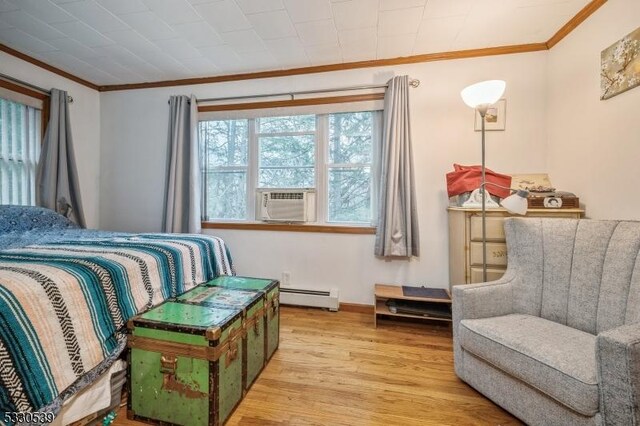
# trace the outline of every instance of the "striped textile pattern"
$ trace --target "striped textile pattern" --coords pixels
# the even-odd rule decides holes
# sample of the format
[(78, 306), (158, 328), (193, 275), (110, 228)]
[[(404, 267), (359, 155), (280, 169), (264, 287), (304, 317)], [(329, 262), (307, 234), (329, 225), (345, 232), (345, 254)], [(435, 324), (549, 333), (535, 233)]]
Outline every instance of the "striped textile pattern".
[(16, 249), (0, 250), (0, 412), (34, 411), (50, 405), (63, 392), (119, 350), (128, 319), (171, 297), (177, 296), (199, 284), (221, 275), (235, 275), (228, 247), (221, 238), (205, 235), (173, 234), (103, 234), (94, 232), (83, 237), (51, 239)]

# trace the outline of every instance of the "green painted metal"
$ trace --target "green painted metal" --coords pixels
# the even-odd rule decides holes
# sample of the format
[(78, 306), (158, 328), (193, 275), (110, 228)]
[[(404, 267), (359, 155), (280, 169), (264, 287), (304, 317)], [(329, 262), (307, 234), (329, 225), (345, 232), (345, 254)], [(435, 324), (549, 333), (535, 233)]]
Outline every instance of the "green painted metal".
[(160, 340), (180, 343), (188, 345), (201, 346), (209, 346), (209, 342), (204, 335), (190, 334), (182, 332), (179, 332), (149, 328), (143, 327), (135, 327), (132, 333), (133, 336), (151, 338)]
[(225, 309), (211, 309), (207, 307), (194, 305), (188, 305), (170, 301), (160, 305), (153, 309), (141, 315), (140, 320), (146, 320), (201, 329), (204, 328), (219, 327), (225, 324), (228, 320), (230, 315), (234, 315), (234, 310), (229, 308)]
[[(227, 288), (260, 290), (267, 293), (267, 297), (269, 300), (274, 296), (279, 302), (279, 282), (275, 280), (235, 276), (236, 277), (222, 276), (206, 283), (206, 286), (214, 286)], [(267, 327), (266, 356), (269, 360), (279, 345), (279, 306), (275, 313), (267, 316)]]
[(180, 301), (199, 304), (209, 306), (224, 306), (242, 309), (261, 296), (258, 292), (219, 287), (199, 286), (178, 297), (177, 300)]
[[(280, 323), (279, 310), (279, 306), (278, 304), (274, 311), (269, 305), (267, 316), (267, 354), (267, 360), (270, 359), (278, 347), (279, 343), (279, 327)], [(274, 300), (279, 301), (279, 288), (275, 288), (267, 293), (267, 300)]]
[(251, 385), (255, 381), (265, 365), (265, 319), (264, 314), (256, 315), (256, 312), (260, 311), (265, 305), (265, 298), (263, 293), (260, 293), (262, 298), (247, 311), (247, 318), (252, 318), (256, 321), (254, 326), (247, 329), (246, 333), (246, 388), (248, 389)]
[[(229, 353), (222, 356), (217, 364), (219, 370), (218, 379), (218, 408), (217, 412), (218, 418), (216, 424), (223, 424), (243, 397), (242, 375), (243, 365), (243, 348), (242, 341), (239, 339), (237, 356), (228, 367), (226, 361)], [(242, 318), (233, 323), (233, 328), (238, 328), (242, 326)], [(226, 339), (230, 329), (226, 329), (222, 334), (222, 340)]]
[(208, 282), (206, 285), (229, 288), (242, 289), (263, 290), (269, 287), (275, 281), (270, 279), (264, 279), (247, 277), (231, 276), (221, 276)]
[(202, 396), (194, 398), (186, 396), (174, 391), (163, 390), (164, 375), (160, 370), (161, 353), (132, 348), (130, 361), (132, 365), (131, 376), (131, 408), (135, 415), (150, 419), (181, 425), (206, 426), (214, 423), (210, 421), (209, 416), (210, 370), (208, 361), (182, 357), (178, 357), (175, 380)]
[[(163, 368), (161, 361), (163, 354), (152, 350), (144, 350), (134, 347), (130, 353), (130, 408), (135, 416), (162, 422), (191, 426), (220, 425), (226, 420), (243, 396), (242, 373), (243, 346), (239, 337), (237, 357), (227, 365), (228, 352), (215, 361), (178, 356), (174, 369), (166, 366), (166, 358)], [(188, 345), (204, 346), (215, 345), (226, 341), (231, 330), (241, 330), (243, 318), (239, 310), (220, 307), (212, 307), (173, 302), (167, 302), (134, 319), (132, 335)], [(202, 329), (220, 327), (222, 331), (219, 341), (210, 342), (202, 334)]]
[[(177, 298), (179, 302), (196, 303), (208, 306), (225, 306), (229, 305), (242, 310), (245, 323), (252, 321), (257, 321), (257, 325), (247, 328), (244, 347), (246, 351), (245, 389), (248, 389), (258, 376), (265, 364), (265, 322), (263, 309), (265, 305), (266, 297), (264, 291), (237, 289), (213, 286), (199, 286)], [(266, 280), (254, 280), (260, 281), (271, 282)]]

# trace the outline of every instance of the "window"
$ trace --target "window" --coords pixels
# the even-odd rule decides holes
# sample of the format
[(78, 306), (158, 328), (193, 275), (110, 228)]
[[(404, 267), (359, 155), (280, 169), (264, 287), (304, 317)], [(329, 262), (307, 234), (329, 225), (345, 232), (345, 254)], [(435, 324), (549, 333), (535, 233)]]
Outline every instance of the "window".
[(37, 163), (40, 152), (41, 128), (41, 111), (36, 108), (2, 98), (0, 98), (0, 204), (35, 205), (35, 178)]
[(315, 187), (316, 116), (312, 115), (299, 115), (301, 116), (273, 117), (255, 119), (259, 150), (259, 170), (258, 187), (263, 188), (310, 188)]
[(355, 224), (371, 224), (374, 199), (372, 188), (374, 154), (380, 133), (379, 111), (366, 111), (251, 118), (247, 119), (209, 120), (200, 121), (199, 132), (203, 162), (203, 216), (205, 220), (254, 220), (255, 192), (257, 188), (315, 188), (318, 204), (318, 217), (320, 222)]
[(248, 120), (226, 120), (222, 121), (210, 121), (200, 122), (199, 130), (200, 134), (199, 140), (204, 142), (203, 157), (203, 186), (205, 190), (205, 217), (231, 219), (245, 219), (247, 214), (248, 150)]
[(371, 169), (373, 154), (373, 140), (374, 126), (372, 113), (352, 113), (330, 114), (329, 119), (329, 152), (327, 165), (328, 169), (328, 222), (371, 222)]

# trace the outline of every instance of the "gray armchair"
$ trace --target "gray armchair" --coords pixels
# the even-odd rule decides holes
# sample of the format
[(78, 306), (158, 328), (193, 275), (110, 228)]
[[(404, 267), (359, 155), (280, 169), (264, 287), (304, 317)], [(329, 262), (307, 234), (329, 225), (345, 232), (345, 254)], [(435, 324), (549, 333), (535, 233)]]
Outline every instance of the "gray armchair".
[(455, 286), (453, 293), (453, 323), (455, 372), (460, 378), (526, 423), (544, 425), (640, 425), (640, 222), (526, 218), (505, 220), (509, 264), (507, 272), (500, 280), (488, 283)]

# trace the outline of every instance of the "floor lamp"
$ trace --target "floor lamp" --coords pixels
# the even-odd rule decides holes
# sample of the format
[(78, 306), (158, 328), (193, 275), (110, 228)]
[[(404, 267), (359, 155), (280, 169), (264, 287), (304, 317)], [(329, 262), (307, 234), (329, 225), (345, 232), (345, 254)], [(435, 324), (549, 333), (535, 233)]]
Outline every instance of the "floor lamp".
[[(481, 193), (482, 221), (482, 247), (483, 269), (483, 282), (487, 281), (486, 238), (486, 186), (491, 185), (500, 186), (486, 181), (485, 170), (485, 116), (488, 108), (499, 100), (505, 91), (506, 83), (501, 80), (488, 80), (471, 85), (465, 88), (461, 92), (461, 96), (464, 102), (470, 107), (475, 109), (481, 115), (482, 153), (481, 178), (481, 184), (479, 189)], [(521, 214), (525, 214), (527, 209), (527, 191), (517, 191), (516, 193), (505, 198), (501, 203), (502, 206), (512, 213)]]

